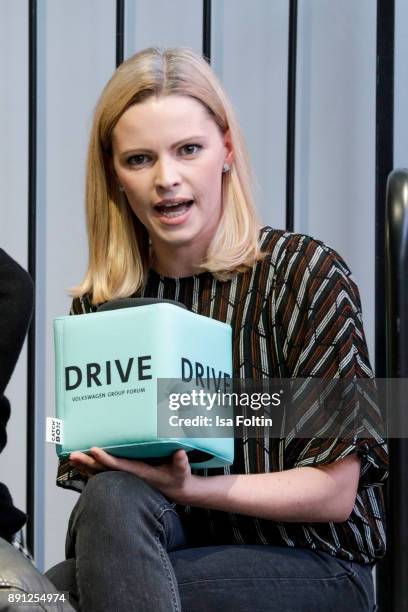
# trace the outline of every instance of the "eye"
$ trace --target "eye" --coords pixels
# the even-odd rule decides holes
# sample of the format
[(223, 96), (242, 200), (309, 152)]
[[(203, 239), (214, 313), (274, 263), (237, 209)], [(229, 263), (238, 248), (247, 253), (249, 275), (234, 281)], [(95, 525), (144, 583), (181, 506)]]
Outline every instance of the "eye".
[(133, 166), (138, 166), (142, 165), (147, 157), (146, 155), (142, 154), (136, 154), (138, 155), (133, 155), (129, 157), (126, 161), (128, 165)]
[(191, 143), (193, 144), (187, 144), (182, 146), (181, 149), (182, 153), (184, 150), (184, 154), (188, 156), (189, 155), (193, 155), (199, 151), (201, 148), (202, 150), (202, 145)]

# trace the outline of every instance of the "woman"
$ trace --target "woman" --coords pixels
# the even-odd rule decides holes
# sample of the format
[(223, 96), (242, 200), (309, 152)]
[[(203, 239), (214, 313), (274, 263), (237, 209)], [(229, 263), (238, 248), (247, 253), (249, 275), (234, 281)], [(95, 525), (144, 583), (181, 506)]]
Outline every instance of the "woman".
[[(86, 199), (89, 240), (89, 266), (85, 279), (74, 292), (72, 314), (91, 312), (108, 299), (135, 295), (176, 299), (193, 311), (230, 323), (233, 329), (233, 376), (257, 380), (282, 377), (355, 378), (372, 376), (363, 329), (358, 291), (343, 260), (327, 246), (309, 237), (260, 227), (252, 203), (249, 166), (237, 121), (222, 88), (207, 63), (187, 49), (150, 49), (140, 52), (121, 65), (104, 90), (96, 108), (89, 149)], [(319, 434), (310, 439), (271, 439), (261, 430), (257, 439), (235, 439), (235, 463), (228, 469), (192, 474), (185, 451), (176, 451), (170, 464), (155, 467), (139, 461), (115, 458), (96, 448), (88, 455), (76, 452), (59, 468), (58, 484), (83, 491), (71, 516), (67, 538), (67, 560), (47, 573), (60, 590), (72, 586), (81, 610), (296, 610), (374, 610), (371, 568), (385, 550), (383, 501), (380, 484), (386, 476), (386, 448), (380, 438), (333, 439)]]

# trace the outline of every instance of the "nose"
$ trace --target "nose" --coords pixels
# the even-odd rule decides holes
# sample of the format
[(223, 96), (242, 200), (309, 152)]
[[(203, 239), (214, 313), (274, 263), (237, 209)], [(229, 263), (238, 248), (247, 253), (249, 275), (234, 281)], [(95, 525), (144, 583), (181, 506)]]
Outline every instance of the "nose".
[(157, 160), (156, 164), (155, 187), (163, 189), (169, 189), (180, 184), (180, 176), (177, 167), (177, 162), (169, 158), (165, 158)]

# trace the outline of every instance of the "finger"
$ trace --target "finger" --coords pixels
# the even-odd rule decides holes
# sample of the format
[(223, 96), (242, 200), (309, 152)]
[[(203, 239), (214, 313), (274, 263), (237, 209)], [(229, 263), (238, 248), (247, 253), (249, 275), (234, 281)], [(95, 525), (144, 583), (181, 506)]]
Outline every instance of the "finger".
[(179, 463), (184, 462), (187, 460), (188, 460), (186, 452), (183, 450), (178, 450), (174, 455), (174, 457)]
[(141, 461), (112, 456), (101, 449), (97, 447), (92, 447), (91, 452), (96, 460), (110, 469), (126, 471), (134, 474), (143, 478), (148, 478), (156, 473), (156, 468)]
[(75, 451), (70, 453), (69, 458), (71, 460), (87, 460), (85, 459), (89, 456), (85, 453), (80, 451)]
[(90, 451), (94, 460), (98, 462), (103, 465), (112, 469), (120, 469), (119, 466), (118, 458), (115, 457), (97, 447), (92, 447)]
[(180, 451), (176, 451), (173, 455), (173, 463), (176, 467), (184, 469), (187, 467), (189, 462), (188, 459), (187, 453), (183, 450), (178, 450)]
[(71, 462), (72, 462), (79, 465), (88, 466), (90, 467), (94, 465), (95, 461), (96, 460), (92, 457), (84, 453), (80, 452), (73, 452), (75, 453), (71, 453), (69, 458)]
[(76, 453), (71, 453), (70, 458), (69, 456), (70, 463), (79, 469), (92, 470), (96, 471), (99, 470), (105, 470), (105, 467), (99, 462), (95, 460), (95, 458), (84, 453), (74, 452)]

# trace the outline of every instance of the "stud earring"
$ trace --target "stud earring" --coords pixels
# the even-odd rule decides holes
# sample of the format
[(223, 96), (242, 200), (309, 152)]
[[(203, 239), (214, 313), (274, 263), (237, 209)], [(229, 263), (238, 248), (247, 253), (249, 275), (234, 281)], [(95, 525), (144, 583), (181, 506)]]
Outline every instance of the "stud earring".
[(121, 185), (119, 185), (119, 191), (124, 192), (125, 190), (125, 188)]
[(225, 173), (229, 171), (230, 169), (230, 168), (229, 164), (225, 163), (224, 162), (223, 169), (223, 173)]

